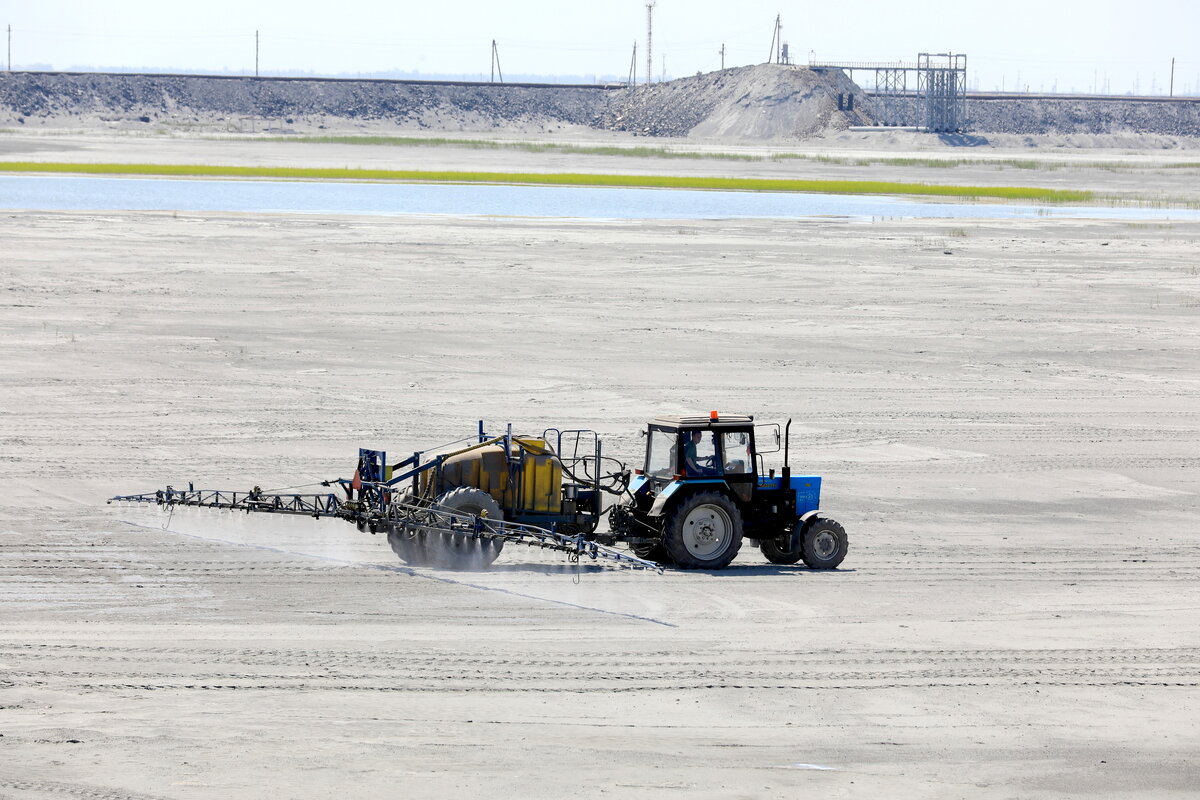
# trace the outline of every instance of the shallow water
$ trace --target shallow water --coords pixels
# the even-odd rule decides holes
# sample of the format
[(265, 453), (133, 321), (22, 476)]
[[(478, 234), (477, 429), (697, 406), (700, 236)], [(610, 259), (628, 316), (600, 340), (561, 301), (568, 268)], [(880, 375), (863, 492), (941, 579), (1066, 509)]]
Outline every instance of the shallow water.
[(328, 182), (15, 175), (0, 177), (0, 209), (116, 211), (149, 210), (347, 214), (500, 216), (631, 220), (759, 218), (803, 219), (838, 218), (867, 221), (878, 218), (990, 219), (1047, 218), (1079, 218), (1137, 220), (1200, 220), (1200, 210), (1016, 205), (1004, 203), (960, 203), (918, 200), (895, 196), (649, 189), (644, 188)]

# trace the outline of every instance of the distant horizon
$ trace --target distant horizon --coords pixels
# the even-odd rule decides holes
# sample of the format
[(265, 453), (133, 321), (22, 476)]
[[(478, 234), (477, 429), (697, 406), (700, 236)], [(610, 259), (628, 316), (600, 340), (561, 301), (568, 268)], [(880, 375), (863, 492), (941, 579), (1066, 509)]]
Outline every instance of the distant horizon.
[(55, 69), (46, 64), (25, 66), (14, 65), (12, 72), (32, 72), (65, 73), (186, 75), (224, 77), (297, 78), (361, 80), (411, 80), (493, 82), (497, 84), (530, 82), (599, 85), (625, 83), (625, 78), (616, 76), (582, 75), (505, 74), (503, 80), (490, 81), (488, 73), (428, 73), (411, 70), (383, 70), (372, 72), (330, 72), (296, 69), (262, 72), (256, 77), (252, 71), (225, 69), (190, 69), (182, 67), (115, 67), (86, 65)]
[[(1200, 94), (1200, 4), (1186, 0), (1142, 0), (1135, 6), (1122, 0), (1007, 0), (1001, 10), (953, 0), (924, 0), (917, 8), (863, 0), (849, 7), (778, 0), (743, 0), (735, 5), (712, 0), (656, 0), (649, 25), (644, 0), (621, 0), (601, 6), (564, 4), (550, 0), (514, 0), (503, 7), (481, 0), (460, 0), (455, 4), (398, 5), (377, 0), (343, 0), (334, 13), (281, 0), (206, 0), (204, 7), (137, 0), (110, 0), (103, 4), (73, 0), (44, 0), (12, 5), (0, 25), (11, 47), (0, 66), (27, 70), (212, 74), (311, 75), (321, 77), (384, 75), (489, 76), (552, 82), (595, 76), (596, 80), (646, 83), (648, 70), (656, 81), (777, 60), (783, 44), (794, 64), (834, 60), (878, 62), (913, 61), (920, 52), (952, 52), (968, 56), (967, 83), (972, 91), (1158, 96)], [(183, 67), (129, 67), (133, 65), (187, 64)]]

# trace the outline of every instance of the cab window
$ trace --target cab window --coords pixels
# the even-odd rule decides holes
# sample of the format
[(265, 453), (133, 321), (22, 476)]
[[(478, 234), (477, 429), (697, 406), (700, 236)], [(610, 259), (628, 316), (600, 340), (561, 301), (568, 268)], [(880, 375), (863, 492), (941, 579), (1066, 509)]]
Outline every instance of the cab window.
[(681, 432), (684, 460), (685, 474), (689, 477), (703, 477), (718, 476), (722, 475), (721, 462), (717, 454), (717, 433), (707, 430), (693, 430)]
[(722, 436), (722, 445), (724, 465), (724, 473), (729, 474), (745, 474), (752, 471), (753, 461), (751, 450), (749, 433), (743, 432), (725, 432)]
[(678, 472), (676, 465), (676, 437), (674, 433), (651, 427), (649, 436), (646, 467), (645, 472), (650, 477), (670, 479)]

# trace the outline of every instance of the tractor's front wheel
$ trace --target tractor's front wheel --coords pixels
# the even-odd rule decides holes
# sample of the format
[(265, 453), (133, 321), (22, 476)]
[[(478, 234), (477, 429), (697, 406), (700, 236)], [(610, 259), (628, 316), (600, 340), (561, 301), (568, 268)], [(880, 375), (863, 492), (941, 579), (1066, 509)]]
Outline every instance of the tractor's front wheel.
[(702, 492), (683, 499), (669, 513), (664, 526), (663, 547), (676, 565), (685, 569), (722, 569), (734, 560), (741, 546), (743, 535), (743, 524), (740, 512), (729, 498), (716, 492)]
[(821, 517), (814, 517), (805, 528), (802, 538), (802, 557), (805, 564), (812, 569), (832, 569), (840, 565), (848, 552), (848, 537), (842, 526), (834, 520)]

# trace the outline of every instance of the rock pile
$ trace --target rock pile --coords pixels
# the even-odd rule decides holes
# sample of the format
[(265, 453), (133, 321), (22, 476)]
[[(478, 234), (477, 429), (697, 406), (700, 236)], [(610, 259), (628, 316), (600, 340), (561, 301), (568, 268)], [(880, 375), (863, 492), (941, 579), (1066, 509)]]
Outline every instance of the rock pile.
[(728, 69), (662, 83), (622, 90), (610, 98), (607, 111), (598, 122), (600, 127), (643, 135), (747, 140), (762, 139), (797, 139), (871, 123), (867, 96), (841, 71), (816, 72), (806, 69), (773, 65), (760, 65)]

